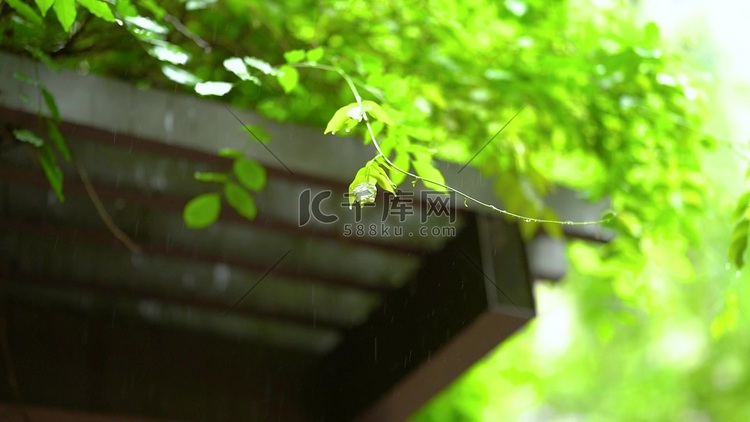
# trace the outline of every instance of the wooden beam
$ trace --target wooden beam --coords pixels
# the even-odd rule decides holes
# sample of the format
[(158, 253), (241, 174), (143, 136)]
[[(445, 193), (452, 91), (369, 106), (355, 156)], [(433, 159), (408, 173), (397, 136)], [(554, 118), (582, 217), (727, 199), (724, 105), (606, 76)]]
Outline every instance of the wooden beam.
[(339, 348), (326, 358), (321, 382), (323, 395), (331, 400), (327, 405), (330, 420), (350, 420), (358, 416), (365, 421), (402, 420), (426, 403), (429, 399), (533, 316), (533, 302), (523, 246), (517, 228), (497, 218), (485, 221), (479, 216), (480, 221), (472, 218), (462, 232), (442, 250), (427, 257), (414, 280), (386, 298), (382, 306), (372, 314), (366, 324), (350, 331)]
[(38, 422), (176, 422), (176, 420), (158, 419), (139, 417), (132, 417), (120, 415), (99, 414), (79, 411), (31, 406), (23, 406), (15, 404), (0, 403), (0, 420), (6, 422), (25, 422), (29, 421)]

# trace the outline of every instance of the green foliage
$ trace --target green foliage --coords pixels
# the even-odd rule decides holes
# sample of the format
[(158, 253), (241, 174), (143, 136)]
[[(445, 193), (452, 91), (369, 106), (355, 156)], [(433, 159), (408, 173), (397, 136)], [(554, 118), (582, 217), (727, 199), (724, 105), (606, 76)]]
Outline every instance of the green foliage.
[[(14, 129), (13, 134), (17, 140), (28, 144), (33, 147), (40, 166), (48, 181), (50, 186), (60, 202), (64, 202), (63, 181), (63, 173), (57, 162), (55, 154), (48, 141), (28, 129)], [(14, 73), (14, 77), (34, 88), (42, 98), (50, 116), (45, 115), (42, 109), (37, 110), (38, 117), (47, 124), (49, 139), (65, 161), (72, 161), (71, 153), (63, 136), (58, 127), (61, 118), (57, 104), (52, 94), (37, 80), (21, 73)]]
[(731, 236), (728, 253), (730, 262), (739, 269), (744, 268), (745, 258), (745, 252), (747, 248), (748, 240), (750, 233), (750, 190), (741, 196), (731, 219), (736, 222)]
[[(267, 176), (264, 168), (256, 162), (246, 157), (242, 151), (229, 148), (219, 150), (219, 155), (233, 160), (231, 175), (226, 173), (216, 172), (196, 172), (193, 177), (200, 182), (217, 183), (222, 184), (224, 197), (229, 205), (240, 215), (252, 221), (257, 215), (257, 207), (254, 199), (248, 191), (261, 191), (267, 182)], [(217, 193), (207, 193), (195, 197), (186, 204), (183, 211), (183, 218), (187, 227), (193, 229), (200, 229), (205, 228), (215, 223), (221, 212), (221, 196)]]
[(277, 76), (278, 81), (282, 87), (285, 93), (289, 93), (294, 90), (297, 85), (299, 81), (299, 73), (296, 68), (288, 65), (280, 66)]
[[(698, 82), (680, 60), (663, 46), (656, 24), (635, 25), (626, 2), (442, 0), (418, 8), (410, 1), (372, 2), (227, 0), (209, 9), (186, 10), (183, 2), (119, 1), (105, 5), (123, 25), (111, 24), (100, 2), (36, 1), (37, 10), (22, 1), (12, 0), (0, 17), (0, 49), (31, 55), (49, 67), (79, 67), (139, 84), (217, 96), (237, 107), (256, 110), (269, 118), (323, 127), (325, 133), (351, 133), (374, 145), (374, 158), (363, 165), (349, 186), (350, 204), (374, 202), (377, 187), (390, 192), (408, 179), (442, 191), (445, 178), (434, 165), (435, 158), (474, 167), (493, 182), (504, 209), (533, 220), (518, 226), (526, 239), (540, 231), (561, 236), (562, 230), (544, 199), (560, 186), (575, 189), (583, 200), (609, 199), (616, 216), (608, 226), (618, 234), (611, 243), (595, 247), (577, 242), (568, 249), (573, 272), (562, 285), (540, 287), (539, 318), (416, 416), (415, 420), (550, 420), (563, 418), (601, 420), (747, 420), (748, 369), (742, 352), (750, 347), (747, 331), (750, 292), (726, 266), (726, 252), (707, 248), (707, 229), (720, 220), (735, 223), (732, 236), (719, 237), (736, 269), (744, 267), (749, 232), (748, 194), (742, 197), (733, 216), (713, 204), (720, 203), (701, 166), (703, 156), (718, 144), (703, 132), (701, 117), (705, 101)], [(198, 173), (198, 180), (222, 184), (220, 191), (200, 195), (188, 203), (183, 214), (188, 228), (208, 227), (220, 216), (221, 194), (240, 215), (254, 219), (258, 209), (251, 194), (267, 183), (261, 166), (247, 163), (243, 151), (223, 150), (219, 154), (234, 161), (231, 173)], [(53, 188), (62, 184), (48, 143), (22, 134), (36, 151)], [(48, 103), (44, 116), (54, 128), (60, 113)], [(51, 125), (49, 137), (63, 157), (71, 155), (58, 144)], [(253, 140), (267, 141), (257, 128), (248, 128)], [(181, 30), (165, 16), (180, 16)], [(521, 108), (523, 112), (500, 132)]]
[(186, 205), (183, 212), (183, 218), (187, 227), (193, 229), (201, 229), (210, 226), (218, 219), (221, 209), (221, 199), (218, 193), (207, 193), (198, 196), (189, 201)]
[(254, 161), (243, 158), (237, 158), (234, 163), (233, 168), (234, 174), (242, 185), (246, 188), (252, 191), (260, 191), (265, 185), (267, 180), (264, 168)]
[(246, 190), (236, 183), (229, 182), (224, 185), (224, 193), (228, 202), (239, 214), (248, 219), (251, 220), (255, 218), (257, 214), (257, 209), (253, 198), (248, 194)]

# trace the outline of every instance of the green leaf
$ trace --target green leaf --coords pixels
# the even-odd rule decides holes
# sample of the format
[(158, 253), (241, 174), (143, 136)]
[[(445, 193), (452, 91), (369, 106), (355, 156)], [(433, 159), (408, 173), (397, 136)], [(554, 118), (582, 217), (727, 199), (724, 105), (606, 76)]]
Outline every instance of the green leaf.
[(252, 191), (259, 191), (266, 185), (267, 178), (265, 170), (261, 165), (254, 161), (246, 158), (239, 158), (234, 162), (233, 169), (234, 173), (238, 180), (243, 186)]
[(382, 107), (373, 101), (366, 100), (362, 101), (362, 105), (365, 111), (374, 118), (388, 125), (393, 125), (392, 121), (388, 115)]
[(246, 57), (243, 59), (246, 64), (260, 71), (265, 74), (273, 76), (277, 74), (278, 70), (271, 65), (267, 62), (263, 60), (253, 57)]
[(250, 124), (247, 124), (240, 128), (240, 130), (244, 131), (251, 140), (260, 142), (266, 145), (271, 139), (271, 134), (266, 131), (262, 126)]
[(165, 64), (161, 68), (163, 74), (169, 79), (177, 83), (184, 85), (190, 86), (194, 86), (201, 81), (197, 76), (176, 66)]
[(30, 77), (29, 76), (22, 73), (16, 72), (14, 72), (13, 75), (14, 78), (27, 84), (36, 87), (40, 86), (39, 85), (39, 81)]
[(296, 50), (292, 50), (284, 53), (284, 57), (287, 62), (291, 64), (300, 62), (305, 59), (305, 51), (303, 50), (298, 49)]
[(348, 197), (350, 210), (357, 197), (353, 193), (354, 189), (363, 182), (367, 181), (367, 174), (368, 170), (366, 165), (358, 170), (353, 180), (350, 184), (348, 189), (349, 195)]
[(380, 186), (384, 190), (395, 194), (395, 186), (388, 176), (380, 166), (377, 162), (372, 161), (368, 165), (370, 169), (369, 176), (375, 179), (378, 186)]
[(224, 183), (229, 180), (228, 175), (224, 173), (210, 172), (194, 172), (194, 179), (204, 182), (215, 182)]
[[(408, 153), (404, 152), (397, 152), (396, 158), (392, 162), (392, 164), (405, 171), (409, 171), (410, 162), (410, 158)], [(396, 186), (400, 185), (405, 179), (406, 179), (407, 175), (398, 170), (393, 168), (389, 168), (390, 176), (391, 179)]]
[[(556, 223), (542, 223), (542, 227), (549, 236), (556, 238), (562, 238), (564, 234), (563, 229), (561, 225)], [(557, 221), (559, 218), (555, 211), (548, 207), (542, 212), (541, 219), (552, 220)]]
[(735, 265), (737, 269), (741, 269), (744, 265), (745, 261), (745, 257), (744, 257), (748, 242), (748, 230), (750, 227), (750, 222), (747, 220), (743, 220), (736, 225), (732, 233), (728, 253), (730, 261)]
[(308, 51), (306, 54), (307, 56), (307, 60), (308, 60), (312, 62), (316, 62), (320, 61), (323, 57), (324, 53), (324, 49), (322, 47), (318, 47)]
[(65, 31), (68, 32), (75, 21), (76, 17), (76, 11), (75, 0), (56, 0), (53, 5), (53, 8), (57, 16), (58, 20)]
[(60, 63), (54, 61), (52, 57), (40, 49), (34, 46), (27, 45), (23, 48), (30, 53), (33, 58), (39, 61), (43, 64), (49, 69), (54, 71), (58, 71), (61, 67)]
[(297, 85), (299, 81), (299, 74), (297, 69), (289, 65), (285, 65), (280, 67), (277, 74), (277, 78), (280, 84), (284, 90), (287, 94), (291, 92)]
[(46, 14), (49, 9), (53, 4), (55, 0), (35, 0), (35, 2), (40, 11), (42, 15), (42, 16), (46, 16)]
[(115, 18), (112, 12), (107, 3), (100, 0), (76, 0), (80, 4), (95, 16), (96, 16), (105, 21), (110, 22), (115, 22)]
[(60, 202), (64, 202), (65, 198), (63, 192), (63, 174), (56, 161), (54, 154), (49, 146), (45, 145), (36, 150), (41, 166), (50, 185)]
[(230, 182), (225, 185), (224, 193), (229, 204), (241, 215), (249, 220), (253, 220), (257, 214), (257, 208), (254, 200), (250, 194), (238, 184)]
[(157, 20), (163, 20), (164, 16), (166, 15), (166, 11), (162, 7), (158, 5), (158, 3), (152, 0), (140, 0), (138, 3), (145, 8), (151, 12)]
[(335, 134), (335, 132), (341, 129), (347, 122), (351, 117), (347, 114), (354, 108), (358, 107), (358, 103), (351, 103), (343, 107), (342, 107), (335, 112), (334, 115), (328, 123), (326, 128), (323, 134), (331, 133)]
[(66, 142), (63, 136), (60, 132), (58, 128), (57, 124), (50, 120), (48, 120), (48, 134), (57, 149), (66, 161), (70, 162), (72, 158), (70, 151)]
[(211, 95), (222, 96), (229, 92), (232, 89), (233, 85), (229, 83), (225, 82), (199, 82), (194, 86), (195, 91), (200, 95)]
[(21, 16), (31, 23), (38, 25), (42, 25), (43, 23), (42, 17), (37, 14), (35, 10), (31, 7), (23, 2), (19, 0), (7, 0), (8, 5), (12, 8)]
[(736, 208), (732, 214), (731, 219), (733, 221), (739, 220), (743, 216), (750, 205), (750, 191), (743, 194), (739, 199)]
[(115, 3), (115, 8), (118, 13), (124, 17), (134, 17), (138, 15), (138, 11), (132, 4), (129, 0), (117, 0)]
[(257, 85), (261, 86), (261, 81), (257, 77), (250, 74), (245, 63), (242, 58), (237, 57), (234, 57), (224, 60), (223, 65), (225, 68), (233, 73), (241, 79), (245, 81), (251, 81)]
[(438, 182), (444, 185), (445, 181), (444, 177), (440, 171), (433, 165), (431, 161), (424, 161), (416, 160), (411, 162), (416, 172), (420, 177), (433, 181), (421, 180), (426, 188), (434, 191), (447, 193), (447, 189), (444, 187), (431, 182)]
[(13, 131), (14, 136), (20, 141), (28, 143), (37, 147), (42, 147), (44, 144), (44, 140), (32, 132), (28, 130), (22, 129), (18, 129)]
[(219, 150), (218, 155), (222, 157), (231, 158), (240, 158), (244, 157), (245, 154), (241, 151), (236, 149), (230, 148), (223, 148)]
[(52, 117), (55, 122), (59, 123), (61, 120), (58, 107), (54, 98), (50, 92), (44, 88), (42, 88), (41, 91), (43, 95), (46, 105)]
[(207, 227), (214, 223), (219, 217), (221, 209), (221, 202), (219, 193), (207, 193), (198, 196), (189, 201), (186, 205), (183, 211), (183, 219), (187, 227), (193, 229), (199, 229)]

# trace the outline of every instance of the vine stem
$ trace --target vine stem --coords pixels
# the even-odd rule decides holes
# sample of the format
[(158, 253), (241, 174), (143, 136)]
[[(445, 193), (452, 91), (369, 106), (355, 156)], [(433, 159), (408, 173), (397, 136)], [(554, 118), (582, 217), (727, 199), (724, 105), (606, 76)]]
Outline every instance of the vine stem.
[(390, 167), (406, 175), (425, 182), (431, 183), (453, 192), (478, 205), (489, 209), (504, 215), (518, 219), (528, 223), (531, 222), (539, 223), (578, 226), (597, 225), (608, 222), (611, 218), (605, 218), (593, 221), (566, 221), (547, 219), (539, 219), (521, 215), (499, 208), (496, 206), (479, 200), (463, 192), (448, 185), (414, 174), (395, 165), (383, 152), (378, 142), (370, 123), (369, 118), (364, 108), (362, 99), (352, 78), (338, 66), (332, 66), (322, 65), (315, 63), (299, 63), (297, 67), (306, 67), (335, 72), (341, 76), (347, 84), (355, 99), (359, 107), (372, 142), (378, 153)]
[(116, 238), (126, 246), (131, 253), (138, 254), (142, 252), (140, 247), (125, 233), (119, 228), (105, 208), (86, 171), (79, 161), (74, 160), (74, 163), (85, 189), (97, 212), (102, 220), (113, 235)]

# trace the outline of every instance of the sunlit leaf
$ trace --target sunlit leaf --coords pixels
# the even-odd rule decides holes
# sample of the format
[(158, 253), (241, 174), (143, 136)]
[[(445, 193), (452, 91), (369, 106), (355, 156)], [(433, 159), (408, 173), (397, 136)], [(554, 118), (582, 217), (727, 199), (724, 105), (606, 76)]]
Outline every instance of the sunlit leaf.
[(299, 50), (294, 50), (288, 51), (284, 53), (284, 57), (287, 62), (291, 64), (300, 62), (304, 60), (305, 58), (305, 50), (301, 50), (297, 49)]
[(158, 44), (148, 49), (149, 54), (158, 59), (176, 65), (181, 65), (186, 64), (190, 57), (189, 54), (182, 49), (182, 48), (170, 43), (164, 42), (159, 42)]
[[(398, 151), (396, 156), (394, 160), (392, 161), (393, 165), (404, 171), (409, 171), (410, 167), (410, 158), (407, 152)], [(390, 176), (391, 179), (396, 186), (398, 186), (406, 179), (407, 175), (400, 171), (394, 168), (389, 168)]]
[(328, 123), (324, 132), (324, 134), (330, 133), (334, 133), (339, 130), (351, 119), (348, 113), (352, 110), (358, 107), (358, 103), (351, 103), (347, 105), (338, 109), (334, 114), (334, 115)]
[(395, 186), (388, 176), (380, 166), (380, 165), (373, 161), (372, 160), (370, 165), (369, 163), (369, 176), (375, 178), (376, 182), (379, 187), (384, 190), (395, 194)]
[(7, 0), (8, 5), (12, 8), (21, 16), (30, 22), (37, 25), (42, 25), (43, 21), (41, 16), (31, 7), (25, 3), (20, 0)]
[(250, 194), (238, 184), (230, 182), (225, 185), (224, 193), (229, 204), (241, 215), (249, 220), (253, 220), (257, 214), (257, 208), (254, 200)]
[(233, 84), (225, 82), (200, 82), (195, 85), (195, 90), (197, 94), (204, 95), (211, 95), (222, 96), (228, 93), (232, 88)]
[(167, 34), (169, 31), (167, 27), (160, 24), (151, 19), (141, 16), (132, 16), (125, 19), (126, 22), (146, 31), (157, 34)]
[(251, 75), (248, 71), (247, 67), (243, 59), (238, 57), (235, 57), (224, 60), (223, 65), (225, 68), (233, 73), (241, 79), (245, 81), (251, 81), (257, 85), (261, 84), (260, 80), (255, 76)]
[(388, 125), (394, 124), (388, 115), (382, 107), (373, 101), (366, 100), (362, 101), (362, 105), (365, 111), (374, 118)]
[(166, 10), (161, 7), (158, 3), (153, 0), (139, 0), (138, 3), (152, 13), (158, 20), (162, 20), (166, 14)]
[(130, 0), (117, 0), (115, 3), (115, 8), (118, 13), (123, 17), (127, 18), (134, 17), (138, 15), (137, 9), (133, 6)]
[(267, 62), (263, 60), (253, 57), (244, 57), (244, 61), (247, 65), (252, 67), (260, 71), (265, 74), (273, 76), (277, 74), (278, 70), (271, 65)]
[(743, 268), (745, 261), (745, 252), (747, 248), (750, 223), (748, 220), (741, 220), (735, 227), (732, 233), (728, 252), (729, 260), (734, 264), (737, 269)]
[(738, 200), (736, 207), (731, 217), (732, 221), (739, 220), (746, 212), (750, 206), (750, 191), (743, 194)]
[(169, 79), (175, 82), (180, 84), (189, 86), (193, 86), (200, 82), (200, 79), (193, 74), (187, 71), (172, 65), (163, 65), (161, 68), (163, 74)]
[(280, 84), (284, 90), (287, 94), (291, 92), (297, 85), (299, 81), (299, 73), (297, 69), (289, 65), (285, 65), (278, 69), (277, 78)]
[(448, 189), (432, 182), (436, 182), (441, 184), (445, 184), (445, 179), (441, 172), (429, 161), (422, 161), (416, 160), (412, 161), (412, 165), (417, 175), (425, 179), (430, 179), (428, 180), (421, 180), (426, 188), (434, 191), (446, 193)]
[(113, 14), (107, 3), (103, 1), (99, 0), (77, 0), (78, 3), (88, 10), (94, 15), (108, 22), (115, 22), (115, 18)]
[(52, 6), (59, 21), (61, 25), (66, 32), (69, 31), (76, 18), (76, 9), (75, 0), (56, 0)]
[(42, 15), (42, 16), (46, 16), (46, 14), (49, 9), (53, 4), (55, 0), (35, 0), (35, 2), (40, 11)]
[(246, 188), (252, 191), (260, 191), (265, 186), (267, 179), (266, 172), (263, 166), (252, 160), (245, 158), (237, 158), (233, 165), (233, 171), (239, 182)]
[(324, 49), (321, 47), (317, 47), (315, 48), (310, 50), (306, 52), (307, 59), (311, 62), (316, 62), (320, 61), (323, 57), (324, 53)]
[(214, 223), (219, 217), (221, 209), (221, 201), (219, 193), (207, 193), (198, 196), (189, 201), (186, 205), (183, 211), (183, 219), (187, 227), (193, 229), (199, 229), (207, 227)]

